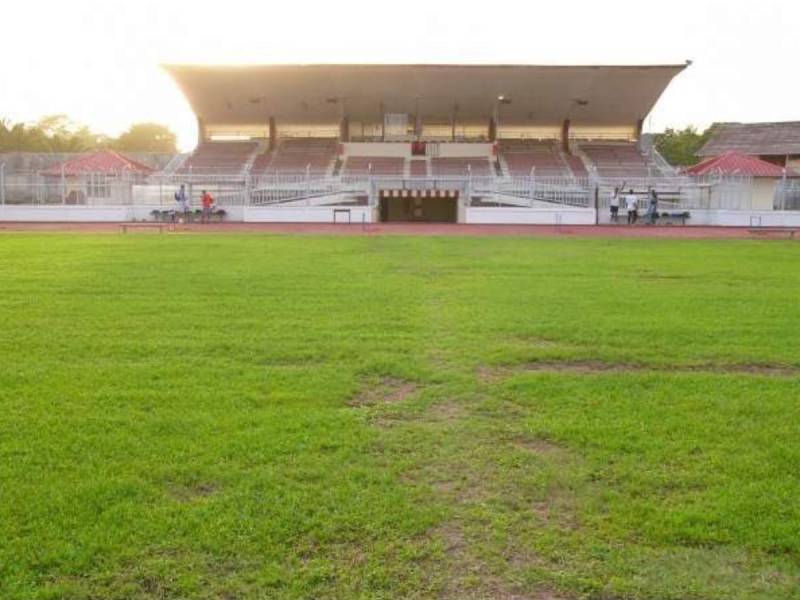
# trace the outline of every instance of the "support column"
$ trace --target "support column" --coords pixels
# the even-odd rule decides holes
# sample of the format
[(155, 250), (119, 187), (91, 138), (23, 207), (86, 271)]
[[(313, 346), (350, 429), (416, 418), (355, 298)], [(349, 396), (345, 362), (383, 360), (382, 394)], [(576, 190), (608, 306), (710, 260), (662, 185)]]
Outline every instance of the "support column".
[(644, 119), (638, 119), (636, 123), (635, 137), (637, 142), (641, 142), (642, 133), (643, 131)]
[(489, 140), (492, 142), (496, 142), (497, 138), (497, 129), (495, 117), (491, 117), (489, 121)]
[(350, 142), (349, 127), (349, 118), (347, 115), (343, 115), (340, 121), (340, 129), (339, 136), (341, 142)]
[(277, 142), (277, 130), (275, 118), (272, 116), (270, 116), (268, 122), (269, 133), (269, 137), (268, 150), (272, 151), (276, 148)]
[(198, 133), (198, 146), (202, 144), (206, 140), (207, 136), (207, 132), (205, 123), (203, 119), (199, 116), (197, 117)]
[(381, 132), (381, 142), (385, 141), (385, 117), (384, 106), (382, 102), (380, 104)]
[(563, 152), (567, 155), (571, 155), (569, 144), (570, 127), (570, 123), (571, 123), (569, 119), (565, 119), (562, 123), (561, 132), (561, 140), (562, 148)]

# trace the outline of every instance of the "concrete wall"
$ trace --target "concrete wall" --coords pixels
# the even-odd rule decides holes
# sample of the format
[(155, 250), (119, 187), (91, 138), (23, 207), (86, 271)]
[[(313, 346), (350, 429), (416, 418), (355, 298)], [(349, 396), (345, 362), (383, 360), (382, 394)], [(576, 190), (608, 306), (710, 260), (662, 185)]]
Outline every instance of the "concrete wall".
[(65, 221), (80, 222), (116, 222), (130, 220), (129, 207), (119, 206), (82, 206), (60, 205), (6, 205), (0, 207), (0, 221), (47, 222), (61, 222)]
[[(304, 207), (292, 206), (272, 206), (268, 207), (243, 207), (243, 222), (274, 222), (297, 223), (305, 222), (314, 223), (334, 223), (334, 210), (350, 210), (351, 223), (370, 223), (376, 221), (376, 214), (372, 207), (363, 206), (353, 207), (309, 206)], [(347, 214), (340, 213), (336, 215), (336, 222), (347, 222)]]
[[(349, 156), (404, 157), (411, 158), (411, 144), (406, 142), (388, 143), (354, 142), (342, 143), (344, 155)], [(493, 143), (447, 143), (427, 142), (427, 155), (445, 157), (492, 157)]]
[(800, 227), (800, 211), (747, 210), (736, 211), (714, 210), (690, 210), (691, 218), (686, 222), (692, 225), (723, 226), (749, 227), (753, 226), (776, 227)]
[(476, 224), (544, 224), (551, 225), (555, 224), (572, 225), (593, 225), (595, 221), (595, 210), (588, 208), (573, 208), (565, 207), (561, 209), (523, 208), (468, 207), (465, 211), (465, 222)]

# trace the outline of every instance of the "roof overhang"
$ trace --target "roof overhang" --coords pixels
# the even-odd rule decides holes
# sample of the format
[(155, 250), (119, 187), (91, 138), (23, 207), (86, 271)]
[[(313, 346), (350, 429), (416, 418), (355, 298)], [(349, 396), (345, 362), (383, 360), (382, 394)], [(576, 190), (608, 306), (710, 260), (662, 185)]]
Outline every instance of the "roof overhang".
[(219, 125), (264, 123), (272, 116), (279, 123), (306, 124), (338, 122), (343, 115), (356, 122), (380, 122), (384, 113), (405, 113), (435, 119), (456, 116), (460, 122), (484, 122), (497, 111), (502, 124), (508, 126), (540, 126), (559, 125), (568, 118), (573, 124), (597, 126), (630, 126), (647, 116), (672, 79), (687, 67), (688, 63), (678, 65), (626, 66), (428, 65), (273, 65), (227, 66), (165, 65), (187, 98), (195, 114), (205, 122)]

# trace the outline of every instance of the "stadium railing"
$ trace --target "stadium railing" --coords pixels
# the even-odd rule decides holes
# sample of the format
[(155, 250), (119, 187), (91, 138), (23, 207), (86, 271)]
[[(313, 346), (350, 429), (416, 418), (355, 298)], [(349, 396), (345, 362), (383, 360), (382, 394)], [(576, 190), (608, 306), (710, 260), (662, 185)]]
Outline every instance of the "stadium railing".
[[(590, 172), (587, 177), (500, 176), (420, 175), (376, 175), (357, 173), (334, 176), (326, 173), (301, 171), (265, 173), (257, 176), (246, 174), (156, 173), (146, 178), (132, 177), (128, 174), (87, 174), (80, 177), (46, 177), (36, 173), (3, 172), (0, 176), (0, 202), (8, 204), (39, 205), (126, 205), (164, 207), (175, 207), (174, 193), (183, 183), (192, 206), (198, 206), (201, 191), (209, 191), (220, 206), (259, 206), (292, 202), (315, 202), (375, 205), (383, 190), (456, 190), (463, 204), (490, 202), (500, 205), (539, 207), (553, 205), (607, 209), (613, 187), (624, 186), (625, 191), (632, 188), (643, 200), (650, 187), (658, 192), (661, 207), (689, 210), (748, 210), (762, 208), (754, 206), (752, 182), (749, 178), (711, 175), (697, 178), (684, 176), (623, 178), (604, 178)], [(800, 181), (789, 179), (777, 187), (774, 210), (800, 210)]]

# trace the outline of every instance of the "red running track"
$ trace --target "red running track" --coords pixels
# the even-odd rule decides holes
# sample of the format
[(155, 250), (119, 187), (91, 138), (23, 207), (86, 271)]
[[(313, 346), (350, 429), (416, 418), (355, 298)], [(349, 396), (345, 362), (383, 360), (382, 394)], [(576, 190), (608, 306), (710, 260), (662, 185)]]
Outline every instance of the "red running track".
[[(556, 236), (687, 239), (738, 239), (751, 237), (748, 228), (739, 227), (591, 225), (503, 225), (404, 223), (348, 224), (304, 223), (223, 223), (206, 225), (196, 224), (177, 225), (175, 233), (244, 233), (330, 235), (368, 235), (372, 236), (391, 235), (426, 236)], [(0, 232), (63, 232), (86, 233), (120, 233), (120, 223), (30, 222), (0, 222)], [(157, 233), (157, 229), (129, 229), (129, 234)]]

